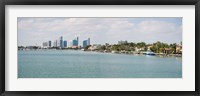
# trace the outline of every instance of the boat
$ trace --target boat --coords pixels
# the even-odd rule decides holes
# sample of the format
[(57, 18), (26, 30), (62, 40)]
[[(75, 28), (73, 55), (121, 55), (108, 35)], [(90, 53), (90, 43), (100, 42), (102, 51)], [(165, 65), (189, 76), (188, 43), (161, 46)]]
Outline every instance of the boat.
[(145, 52), (143, 52), (143, 54), (148, 55), (157, 55), (153, 52), (149, 51)]
[(146, 52), (146, 55), (155, 55), (155, 53), (153, 52)]

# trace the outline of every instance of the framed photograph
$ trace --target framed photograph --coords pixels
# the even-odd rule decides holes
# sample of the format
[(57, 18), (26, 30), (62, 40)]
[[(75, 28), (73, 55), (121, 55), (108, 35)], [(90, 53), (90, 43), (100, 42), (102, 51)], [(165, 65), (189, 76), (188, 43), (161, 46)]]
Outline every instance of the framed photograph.
[(141, 96), (145, 95), (158, 96), (162, 95), (171, 96), (196, 96), (200, 95), (199, 81), (200, 81), (198, 53), (199, 46), (198, 42), (199, 38), (200, 8), (200, 4), (199, 0), (165, 0), (161, 1), (157, 0), (135, 0), (131, 1), (127, 0), (123, 1), (115, 0), (72, 0), (52, 0), (48, 1), (44, 0), (38, 1), (10, 0), (1, 2), (1, 39), (1, 59), (0, 73), (1, 95), (16, 96), (37, 94), (42, 96), (53, 95), (67, 95), (71, 96), (78, 95), (137, 95)]

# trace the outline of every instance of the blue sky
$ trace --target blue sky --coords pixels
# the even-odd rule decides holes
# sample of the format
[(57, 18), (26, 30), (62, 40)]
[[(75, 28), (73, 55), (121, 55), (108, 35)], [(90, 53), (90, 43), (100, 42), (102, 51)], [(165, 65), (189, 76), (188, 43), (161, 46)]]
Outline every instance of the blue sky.
[(167, 43), (178, 43), (182, 41), (182, 18), (180, 17), (162, 18), (156, 18), (158, 17), (152, 18), (43, 18), (45, 17), (38, 18), (22, 17), (18, 17), (18, 45), (20, 46), (24, 46), (37, 45), (41, 46), (43, 42), (49, 41), (49, 40), (53, 41), (57, 39), (61, 36), (63, 36), (63, 39), (69, 41), (77, 37), (78, 35), (79, 39), (79, 44), (82, 45), (82, 41), (90, 37), (91, 39), (91, 44), (103, 44), (107, 43), (114, 44), (121, 40), (126, 40), (129, 42), (133, 42), (137, 43), (142, 41), (148, 43), (152, 43), (158, 41), (164, 42)]

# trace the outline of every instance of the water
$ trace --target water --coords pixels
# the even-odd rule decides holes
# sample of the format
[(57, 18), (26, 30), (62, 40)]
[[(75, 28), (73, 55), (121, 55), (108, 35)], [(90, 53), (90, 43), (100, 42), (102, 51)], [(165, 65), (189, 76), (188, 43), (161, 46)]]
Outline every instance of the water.
[(181, 78), (182, 76), (182, 58), (168, 57), (147, 56), (143, 55), (128, 55), (122, 54), (102, 53), (92, 52), (65, 50), (38, 50), (36, 51), (18, 51), (18, 78)]

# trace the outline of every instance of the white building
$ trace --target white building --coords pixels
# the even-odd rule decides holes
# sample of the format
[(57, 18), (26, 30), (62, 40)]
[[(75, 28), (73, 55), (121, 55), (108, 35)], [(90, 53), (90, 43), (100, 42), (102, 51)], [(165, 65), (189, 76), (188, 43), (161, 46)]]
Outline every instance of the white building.
[(72, 47), (73, 45), (73, 40), (70, 40), (68, 47)]

